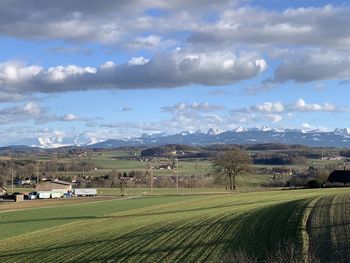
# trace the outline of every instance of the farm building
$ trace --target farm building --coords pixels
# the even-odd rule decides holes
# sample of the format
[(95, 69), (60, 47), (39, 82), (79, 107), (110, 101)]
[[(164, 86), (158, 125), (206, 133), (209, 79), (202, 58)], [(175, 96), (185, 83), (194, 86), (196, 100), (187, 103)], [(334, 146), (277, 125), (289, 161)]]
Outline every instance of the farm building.
[(59, 180), (55, 180), (53, 181), (48, 181), (40, 183), (36, 185), (36, 191), (55, 191), (59, 190), (59, 192), (65, 192), (72, 191), (72, 185), (71, 183)]
[(335, 170), (329, 175), (328, 180), (329, 182), (334, 183), (341, 183), (345, 184), (350, 183), (350, 170)]

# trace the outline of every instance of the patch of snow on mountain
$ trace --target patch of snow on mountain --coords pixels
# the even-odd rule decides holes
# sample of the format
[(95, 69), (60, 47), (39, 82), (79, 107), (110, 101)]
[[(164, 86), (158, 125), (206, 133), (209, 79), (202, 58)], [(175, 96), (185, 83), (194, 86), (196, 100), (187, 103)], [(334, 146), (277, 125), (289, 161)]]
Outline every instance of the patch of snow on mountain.
[(217, 128), (210, 128), (209, 130), (208, 128), (207, 135), (217, 135), (223, 132), (223, 131)]
[(232, 131), (240, 133), (242, 132), (246, 132), (249, 130), (247, 129), (242, 127), (238, 127), (236, 128)]

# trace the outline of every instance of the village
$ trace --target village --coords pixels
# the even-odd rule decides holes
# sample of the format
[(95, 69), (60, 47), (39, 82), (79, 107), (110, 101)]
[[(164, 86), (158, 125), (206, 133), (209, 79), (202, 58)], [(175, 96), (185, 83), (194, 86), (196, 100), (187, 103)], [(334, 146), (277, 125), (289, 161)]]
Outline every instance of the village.
[[(53, 180), (42, 182), (35, 185), (35, 191), (31, 192), (14, 192), (10, 195), (2, 194), (2, 198), (5, 199), (12, 200), (16, 202), (21, 202), (25, 200), (46, 199), (66, 198), (79, 197), (93, 197), (97, 196), (97, 189), (93, 188), (72, 188), (72, 183), (56, 179)], [(2, 192), (5, 191), (1, 188)]]

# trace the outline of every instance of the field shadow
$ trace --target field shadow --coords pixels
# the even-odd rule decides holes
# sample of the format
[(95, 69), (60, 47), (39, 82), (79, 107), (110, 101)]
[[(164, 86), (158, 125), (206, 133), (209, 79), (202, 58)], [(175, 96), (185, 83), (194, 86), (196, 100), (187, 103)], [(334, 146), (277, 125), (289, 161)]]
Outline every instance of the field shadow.
[(349, 207), (350, 203), (350, 195), (334, 195), (320, 198), (312, 209), (307, 222), (307, 229), (309, 236), (310, 250), (315, 251), (320, 259), (320, 262), (349, 262), (350, 256), (350, 211)]
[[(163, 221), (128, 231), (122, 235), (111, 231), (100, 231), (98, 235), (88, 236), (84, 238), (62, 241), (57, 244), (45, 245), (41, 244), (40, 248), (27, 248), (20, 251), (9, 252), (1, 255), (4, 260), (9, 259), (20, 258), (27, 262), (33, 261), (34, 258), (44, 258), (48, 261), (54, 261), (58, 254), (61, 262), (129, 262), (133, 261), (142, 262), (217, 262), (225, 254), (239, 249), (243, 249), (252, 255), (262, 258), (266, 257), (266, 251), (272, 250), (284, 240), (293, 240), (300, 245), (300, 239), (298, 235), (301, 219), (305, 205), (305, 200), (298, 200), (256, 209), (248, 213), (238, 215), (230, 212), (230, 205), (225, 206), (228, 210), (212, 216), (198, 216), (188, 220), (173, 220), (169, 222)], [(161, 216), (168, 213), (159, 212), (155, 213), (138, 214), (135, 216)], [(211, 209), (211, 207), (195, 209), (193, 211)], [(107, 216), (97, 218), (119, 218)], [(190, 212), (194, 209), (187, 209), (186, 212)], [(171, 211), (176, 213), (180, 211)]]
[[(7, 225), (5, 224), (26, 223), (36, 222), (49, 221), (61, 221), (68, 220), (66, 221), (79, 220), (105, 219), (114, 218), (116, 219), (121, 218), (144, 217), (150, 216), (154, 216), (174, 214), (194, 212), (198, 212), (208, 210), (213, 210), (217, 209), (235, 207), (258, 204), (261, 203), (266, 203), (266, 201), (251, 201), (253, 202), (235, 203), (226, 204), (215, 206), (210, 206), (198, 208), (183, 209), (179, 209), (166, 211), (162, 211), (139, 213), (133, 213), (120, 215), (116, 215), (92, 216), (88, 215), (82, 216), (71, 216), (53, 217), (49, 217), (33, 218), (21, 220), (13, 220), (6, 218), (6, 220), (0, 220), (0, 224)], [(150, 206), (150, 211), (152, 208)]]

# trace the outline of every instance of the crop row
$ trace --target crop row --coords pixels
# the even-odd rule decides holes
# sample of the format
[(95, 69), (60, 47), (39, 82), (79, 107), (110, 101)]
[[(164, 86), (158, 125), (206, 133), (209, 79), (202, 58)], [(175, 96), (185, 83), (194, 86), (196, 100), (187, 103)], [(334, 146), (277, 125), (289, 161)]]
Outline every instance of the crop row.
[[(120, 202), (114, 201), (58, 208), (37, 209), (8, 213), (1, 226), (4, 229), (20, 224), (29, 225), (33, 222), (40, 222), (40, 229), (26, 229), (0, 241), (0, 250), (1, 262), (148, 262), (195, 262), (218, 261), (225, 254), (241, 249), (261, 259), (265, 258), (267, 251), (273, 251), (285, 241), (293, 242), (297, 249), (301, 249), (300, 223), (306, 205), (313, 197), (328, 193), (327, 191), (283, 191), (279, 192), (251, 193), (215, 196), (179, 197), (162, 197), (128, 200)], [(315, 209), (309, 219), (312, 226), (316, 224), (312, 220), (319, 220)], [(46, 212), (43, 221), (38, 221), (39, 213)], [(69, 220), (69, 213), (76, 213), (76, 220)], [(49, 224), (58, 219), (60, 224)], [(20, 222), (20, 218), (27, 222)]]
[(318, 200), (311, 211), (307, 224), (307, 229), (309, 236), (309, 241), (310, 251), (318, 256), (322, 262), (347, 262), (350, 252), (350, 194), (340, 194), (336, 195), (323, 197)]

